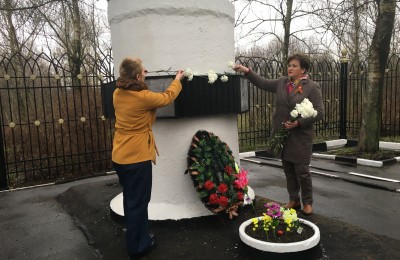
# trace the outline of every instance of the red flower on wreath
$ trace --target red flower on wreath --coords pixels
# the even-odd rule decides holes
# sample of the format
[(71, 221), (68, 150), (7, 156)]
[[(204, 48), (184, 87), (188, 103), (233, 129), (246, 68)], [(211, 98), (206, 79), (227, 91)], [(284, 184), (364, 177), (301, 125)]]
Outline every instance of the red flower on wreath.
[(240, 202), (241, 201), (244, 199), (244, 194), (242, 192), (238, 192), (237, 194), (237, 198)]
[(231, 166), (227, 165), (227, 167), (226, 165), (224, 171), (225, 169), (225, 173), (228, 173), (226, 174), (231, 175), (233, 171), (233, 168)]
[(208, 190), (212, 190), (210, 189), (214, 188), (215, 184), (210, 180), (209, 180), (205, 182), (204, 187)]
[(228, 186), (224, 183), (220, 184), (218, 187), (218, 191), (223, 194), (227, 192), (228, 190)]
[(220, 196), (219, 198), (219, 202), (220, 206), (225, 207), (229, 206), (228, 205), (228, 198), (224, 196)]
[(209, 197), (209, 203), (212, 204), (217, 204), (219, 203), (219, 199), (217, 194), (213, 193), (215, 194), (211, 194)]

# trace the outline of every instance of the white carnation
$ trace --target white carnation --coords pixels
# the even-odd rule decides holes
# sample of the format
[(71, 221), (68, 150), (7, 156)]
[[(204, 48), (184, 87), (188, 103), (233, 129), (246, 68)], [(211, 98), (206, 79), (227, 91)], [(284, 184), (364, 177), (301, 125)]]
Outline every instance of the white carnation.
[(208, 73), (208, 81), (209, 79), (208, 83), (210, 84), (212, 84), (218, 79), (218, 75), (212, 70), (209, 70)]
[(188, 78), (188, 81), (192, 81), (193, 77), (193, 71), (189, 68), (187, 68), (184, 72), (184, 76)]
[(233, 71), (235, 67), (235, 63), (233, 61), (229, 61), (228, 64), (228, 68), (232, 69)]
[(222, 83), (223, 82), (227, 82), (228, 80), (228, 76), (226, 75), (222, 75), (221, 78)]
[(297, 110), (295, 109), (293, 110), (292, 111), (290, 114), (292, 118), (297, 118), (299, 114)]
[[(299, 115), (303, 118), (316, 117), (318, 113), (313, 107), (313, 104), (308, 100), (310, 99), (305, 98), (300, 104), (296, 104), (295, 109), (290, 113), (293, 118), (295, 118)], [(297, 111), (297, 116), (295, 117), (294, 114), (295, 116)]]

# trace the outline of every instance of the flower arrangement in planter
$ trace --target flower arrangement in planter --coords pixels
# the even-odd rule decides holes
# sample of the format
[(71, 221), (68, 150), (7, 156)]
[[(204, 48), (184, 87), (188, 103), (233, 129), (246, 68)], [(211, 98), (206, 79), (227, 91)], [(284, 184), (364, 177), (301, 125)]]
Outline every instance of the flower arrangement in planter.
[[(248, 227), (247, 231), (254, 231), (252, 232), (248, 232), (260, 238), (264, 237), (264, 240), (268, 241), (281, 242), (287, 242), (295, 240), (304, 238), (302, 235), (303, 231), (307, 233), (301, 225), (300, 227), (300, 222), (297, 216), (296, 210), (292, 209), (283, 208), (278, 203), (270, 202), (264, 205), (266, 207), (266, 211), (261, 218), (252, 218), (252, 225)], [(307, 234), (306, 234), (305, 238), (308, 238), (310, 234)]]
[(224, 212), (228, 213), (231, 220), (234, 216), (238, 216), (238, 208), (243, 204), (248, 188), (248, 181), (247, 177), (248, 171), (239, 168), (235, 161), (230, 148), (225, 142), (221, 141), (219, 137), (210, 132), (204, 130), (200, 130), (193, 136), (188, 155), (188, 168), (185, 173), (189, 172), (201, 200), (208, 209), (214, 213)]
[(241, 224), (239, 231), (241, 240), (246, 244), (259, 250), (273, 252), (282, 253), (295, 252), (309, 249), (317, 245), (320, 240), (320, 232), (318, 227), (311, 222), (297, 217), (297, 212), (293, 209), (282, 208), (278, 203), (273, 202), (269, 202), (264, 205), (266, 207), (266, 211), (262, 216), (249, 219)]

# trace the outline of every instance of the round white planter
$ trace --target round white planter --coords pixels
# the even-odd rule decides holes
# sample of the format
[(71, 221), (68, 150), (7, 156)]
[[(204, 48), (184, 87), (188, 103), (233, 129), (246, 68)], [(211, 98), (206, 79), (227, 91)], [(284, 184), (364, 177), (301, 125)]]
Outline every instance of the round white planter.
[[(252, 223), (252, 220), (250, 219), (242, 223), (239, 229), (239, 234), (242, 241), (246, 244), (250, 246), (259, 250), (278, 253), (285, 253), (303, 251), (311, 248), (315, 246), (319, 243), (320, 239), (320, 233), (319, 229), (316, 225), (309, 221), (299, 218), (300, 222), (311, 227), (314, 231), (314, 235), (308, 239), (303, 241), (290, 243), (274, 243), (262, 241), (251, 237), (245, 233), (245, 228)], [(258, 217), (259, 221), (263, 217)]]

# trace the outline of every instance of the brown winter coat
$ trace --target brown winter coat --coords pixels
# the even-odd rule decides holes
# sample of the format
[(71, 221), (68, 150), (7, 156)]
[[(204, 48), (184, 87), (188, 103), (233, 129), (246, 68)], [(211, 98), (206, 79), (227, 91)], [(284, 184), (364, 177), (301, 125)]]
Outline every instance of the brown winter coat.
[(320, 86), (315, 82), (309, 79), (303, 79), (301, 83), (303, 93), (301, 93), (295, 89), (289, 94), (286, 88), (286, 86), (289, 80), (288, 77), (282, 77), (278, 79), (271, 80), (261, 77), (252, 71), (247, 74), (247, 77), (256, 87), (276, 94), (275, 101), (275, 110), (273, 114), (273, 124), (271, 136), (278, 130), (283, 127), (283, 123), (290, 119), (290, 113), (295, 107), (295, 105), (300, 103), (307, 97), (313, 105), (314, 108), (318, 113), (316, 117), (297, 119), (301, 126), (289, 130), (289, 135), (286, 143), (280, 156), (282, 159), (293, 163), (302, 164), (309, 164), (312, 152), (314, 129), (314, 123), (322, 119), (323, 118), (324, 108)]

